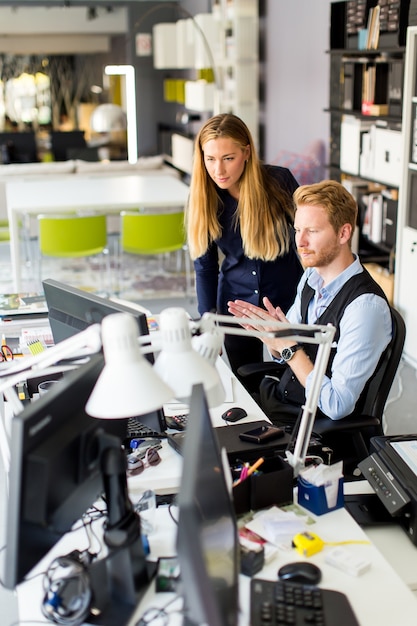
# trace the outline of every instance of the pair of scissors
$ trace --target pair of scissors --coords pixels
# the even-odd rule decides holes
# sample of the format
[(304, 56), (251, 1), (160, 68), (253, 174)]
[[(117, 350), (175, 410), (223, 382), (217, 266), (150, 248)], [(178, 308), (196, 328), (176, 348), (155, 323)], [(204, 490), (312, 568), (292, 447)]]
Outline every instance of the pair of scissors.
[(0, 362), (10, 361), (13, 360), (14, 356), (12, 351), (10, 347), (5, 344), (2, 344), (0, 348)]

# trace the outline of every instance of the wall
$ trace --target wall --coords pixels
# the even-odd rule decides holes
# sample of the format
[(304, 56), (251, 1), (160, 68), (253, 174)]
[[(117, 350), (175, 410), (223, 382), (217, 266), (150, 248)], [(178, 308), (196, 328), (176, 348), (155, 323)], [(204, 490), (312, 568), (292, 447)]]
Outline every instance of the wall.
[(325, 52), (329, 47), (330, 11), (330, 0), (266, 0), (265, 57), (265, 68), (264, 159), (270, 163), (281, 149), (300, 152), (313, 140), (322, 139), (327, 147), (329, 139), (329, 115), (323, 110), (328, 107), (329, 89), (329, 59)]

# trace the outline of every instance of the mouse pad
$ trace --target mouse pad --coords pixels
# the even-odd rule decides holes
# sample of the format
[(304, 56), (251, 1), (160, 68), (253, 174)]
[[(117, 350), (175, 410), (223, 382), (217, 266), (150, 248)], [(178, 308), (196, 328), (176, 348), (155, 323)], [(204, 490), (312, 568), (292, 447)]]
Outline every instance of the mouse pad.
[[(291, 440), (290, 434), (285, 433), (283, 437), (260, 444), (243, 441), (239, 438), (239, 434), (263, 425), (271, 425), (266, 421), (256, 421), (240, 424), (235, 424), (216, 427), (214, 429), (220, 448), (225, 448), (230, 462), (240, 459), (247, 460), (256, 459), (262, 456), (274, 456), (284, 454)], [(182, 432), (167, 435), (168, 443), (180, 453), (186, 432)]]

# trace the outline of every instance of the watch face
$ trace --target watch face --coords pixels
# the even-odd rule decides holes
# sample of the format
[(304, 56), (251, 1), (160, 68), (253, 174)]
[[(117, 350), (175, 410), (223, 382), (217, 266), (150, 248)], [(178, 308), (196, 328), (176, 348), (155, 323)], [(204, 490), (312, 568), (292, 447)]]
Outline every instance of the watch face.
[(287, 361), (291, 359), (294, 353), (292, 349), (290, 348), (284, 348), (281, 353), (281, 356), (284, 361)]

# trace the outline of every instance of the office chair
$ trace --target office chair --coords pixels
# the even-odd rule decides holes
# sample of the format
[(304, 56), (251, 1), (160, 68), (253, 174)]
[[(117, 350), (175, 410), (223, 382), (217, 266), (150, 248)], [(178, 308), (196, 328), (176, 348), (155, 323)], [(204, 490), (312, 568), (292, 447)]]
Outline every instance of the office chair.
[[(343, 460), (345, 465), (345, 473), (357, 474), (356, 464), (369, 455), (370, 439), (374, 436), (383, 435), (382, 421), (384, 409), (402, 354), (406, 332), (405, 323), (399, 312), (391, 305), (392, 329), (392, 338), (382, 355), (374, 373), (366, 384), (351, 415), (339, 420), (332, 420), (326, 417), (316, 417), (313, 429), (314, 433), (319, 436), (323, 445), (328, 445), (333, 451), (333, 460)], [(245, 385), (245, 379), (252, 379), (247, 389), (252, 392), (266, 374), (277, 375), (281, 366), (277, 363), (271, 361), (258, 364), (243, 365), (237, 372)]]
[(183, 208), (172, 211), (155, 210), (151, 213), (126, 211), (121, 213), (120, 258), (121, 277), (120, 284), (122, 284), (123, 272), (123, 254), (129, 254), (147, 256), (159, 255), (161, 261), (160, 268), (161, 274), (164, 269), (163, 261), (170, 252), (177, 252), (177, 258), (176, 269), (179, 274), (181, 270), (181, 251), (186, 275), (186, 295), (191, 294), (191, 278), (190, 261), (185, 237)]
[[(104, 261), (100, 266), (101, 290), (105, 292), (110, 292), (110, 264), (107, 246), (107, 226), (105, 214), (86, 215), (73, 214), (38, 215), (40, 260), (39, 267), (39, 281), (42, 282), (42, 258), (46, 257), (63, 258), (75, 258), (90, 257), (101, 255)], [(103, 278), (103, 268), (104, 266), (107, 280), (105, 285)]]

